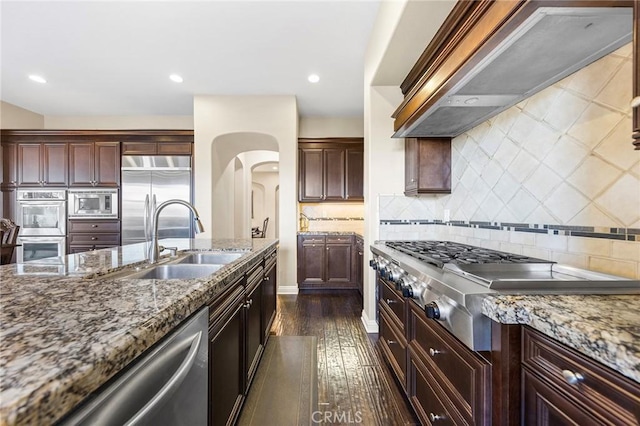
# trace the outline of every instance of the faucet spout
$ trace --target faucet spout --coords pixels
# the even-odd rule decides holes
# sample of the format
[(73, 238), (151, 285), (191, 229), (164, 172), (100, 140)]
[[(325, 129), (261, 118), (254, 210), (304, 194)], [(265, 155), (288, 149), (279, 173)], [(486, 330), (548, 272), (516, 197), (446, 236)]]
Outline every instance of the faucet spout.
[(156, 263), (159, 257), (159, 253), (165, 248), (161, 249), (158, 243), (158, 218), (160, 213), (166, 206), (174, 204), (180, 204), (185, 206), (193, 213), (194, 217), (195, 232), (198, 233), (204, 232), (204, 228), (199, 218), (199, 214), (193, 205), (183, 200), (177, 199), (172, 199), (164, 202), (159, 205), (156, 210), (153, 218), (152, 225), (153, 232), (152, 235), (152, 242), (149, 248), (149, 263)]

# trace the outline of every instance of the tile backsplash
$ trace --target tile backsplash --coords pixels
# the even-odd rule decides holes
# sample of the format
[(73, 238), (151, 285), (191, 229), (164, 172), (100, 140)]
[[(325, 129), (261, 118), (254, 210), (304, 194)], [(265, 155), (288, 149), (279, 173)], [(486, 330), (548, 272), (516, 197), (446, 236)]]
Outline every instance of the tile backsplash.
[[(452, 194), (415, 197), (396, 195), (379, 195), (380, 239), (398, 239), (443, 238), (546, 258), (581, 267), (640, 279), (640, 167), (640, 153), (631, 146), (631, 116), (632, 48), (629, 44), (454, 139), (452, 143)], [(447, 226), (432, 222), (450, 220)]]
[[(309, 226), (308, 231), (330, 232), (356, 232), (363, 236), (364, 230), (364, 203), (299, 203), (299, 213), (303, 213), (309, 219), (308, 224)], [(298, 223), (298, 230), (300, 230), (300, 223)]]

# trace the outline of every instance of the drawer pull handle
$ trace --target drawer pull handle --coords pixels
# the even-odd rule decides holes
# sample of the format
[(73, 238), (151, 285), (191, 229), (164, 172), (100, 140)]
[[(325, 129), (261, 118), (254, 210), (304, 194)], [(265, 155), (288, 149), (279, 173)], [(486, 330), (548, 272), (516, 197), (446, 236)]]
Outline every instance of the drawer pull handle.
[(91, 226), (92, 228), (96, 228), (99, 226), (96, 224), (92, 224)]
[(569, 370), (564, 370), (563, 369), (562, 374), (566, 382), (571, 385), (575, 385), (584, 380), (584, 376), (583, 375), (579, 373), (575, 373)]
[(398, 303), (397, 301), (393, 300), (387, 298), (386, 300), (385, 298), (386, 303), (390, 305), (390, 304), (397, 303)]
[(399, 342), (392, 340), (387, 340), (387, 344), (391, 345), (392, 344), (396, 344)]
[(433, 357), (438, 354), (444, 353), (442, 351), (432, 348), (429, 349), (429, 354)]
[(91, 240), (96, 241), (94, 240), (98, 240), (98, 238), (96, 237), (91, 237)]
[(440, 420), (444, 420), (446, 417), (443, 415), (437, 415), (433, 413), (429, 413), (429, 419), (432, 423)]

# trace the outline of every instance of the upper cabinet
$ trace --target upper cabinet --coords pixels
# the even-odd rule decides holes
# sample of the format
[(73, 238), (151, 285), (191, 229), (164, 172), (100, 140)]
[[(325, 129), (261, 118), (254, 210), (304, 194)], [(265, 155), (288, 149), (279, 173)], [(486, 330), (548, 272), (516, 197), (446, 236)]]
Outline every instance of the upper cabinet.
[(459, 1), (407, 76), (401, 86), (405, 99), (393, 114), (395, 137), (455, 137), (631, 41), (633, 25), (633, 1), (546, 1), (534, 0), (512, 1), (479, 0), (475, 1)]
[(299, 197), (299, 202), (330, 202), (363, 201), (363, 168), (364, 154), (362, 138), (327, 138), (325, 139), (299, 139), (299, 171), (298, 175)]
[(635, 150), (640, 150), (640, 0), (634, 0), (633, 31), (634, 31), (633, 56), (633, 99), (632, 103), (633, 143)]
[(120, 146), (119, 142), (73, 142), (69, 144), (69, 186), (87, 186), (118, 187), (120, 182)]
[(122, 142), (122, 155), (192, 155), (192, 147), (193, 143), (188, 141), (182, 142), (163, 142), (146, 141), (142, 142)]
[(405, 195), (409, 196), (413, 196), (421, 194), (444, 193), (451, 193), (451, 138), (405, 138)]
[(25, 187), (46, 187), (61, 186), (63, 187), (67, 185), (67, 167), (68, 163), (67, 144), (61, 143), (37, 143), (23, 142), (17, 144), (17, 166), (16, 170), (17, 176), (17, 185)]

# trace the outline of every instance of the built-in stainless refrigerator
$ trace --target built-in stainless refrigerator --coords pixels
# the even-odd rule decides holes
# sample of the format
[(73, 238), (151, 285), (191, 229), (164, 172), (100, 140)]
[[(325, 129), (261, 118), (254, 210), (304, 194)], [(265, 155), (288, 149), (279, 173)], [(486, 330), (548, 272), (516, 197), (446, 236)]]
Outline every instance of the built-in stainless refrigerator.
[[(133, 156), (122, 156), (122, 245), (143, 242), (150, 240), (152, 231), (151, 224), (155, 210), (161, 203), (170, 199), (180, 199), (191, 203), (191, 156)], [(193, 238), (193, 218), (191, 212), (182, 205), (175, 204), (168, 206), (161, 211), (158, 224), (159, 232), (159, 238)]]

